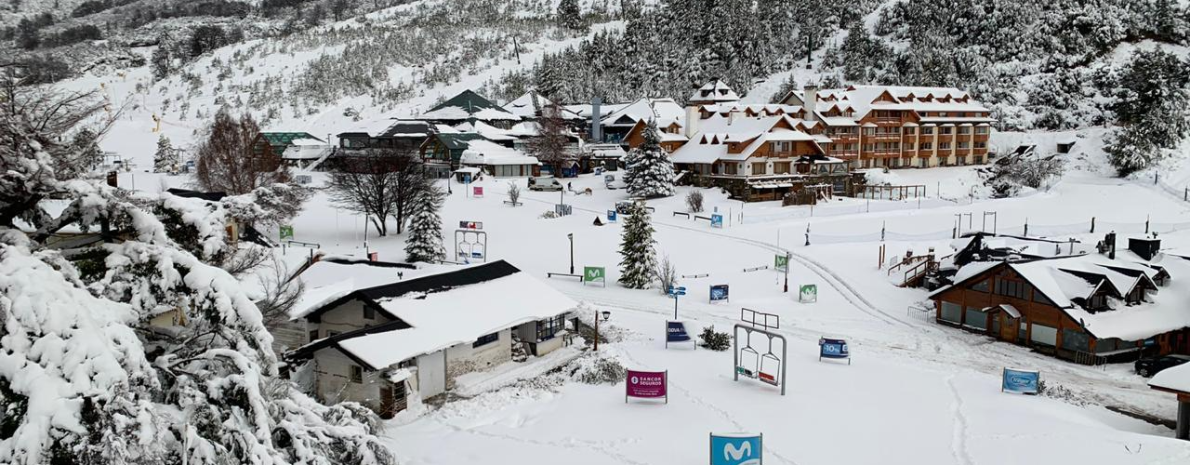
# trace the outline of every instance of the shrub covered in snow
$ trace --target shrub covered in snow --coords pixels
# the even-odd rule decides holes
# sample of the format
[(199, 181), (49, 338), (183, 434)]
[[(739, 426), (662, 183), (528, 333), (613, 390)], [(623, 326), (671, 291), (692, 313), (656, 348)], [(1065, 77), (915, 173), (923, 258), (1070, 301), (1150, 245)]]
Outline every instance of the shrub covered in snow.
[(702, 341), (700, 346), (716, 351), (727, 351), (731, 346), (731, 337), (728, 333), (715, 331), (713, 326), (705, 327), (699, 337)]
[(586, 384), (617, 384), (625, 379), (626, 371), (622, 364), (615, 358), (607, 358), (591, 355), (577, 358), (569, 368), (571, 378)]
[(1061, 177), (1064, 169), (1062, 160), (1055, 155), (1041, 156), (1033, 154), (1011, 154), (1006, 156), (999, 157), (992, 165), (980, 169), (980, 175), (984, 180), (984, 184), (991, 189), (993, 197), (998, 198), (1017, 196), (1023, 188), (1037, 189)]

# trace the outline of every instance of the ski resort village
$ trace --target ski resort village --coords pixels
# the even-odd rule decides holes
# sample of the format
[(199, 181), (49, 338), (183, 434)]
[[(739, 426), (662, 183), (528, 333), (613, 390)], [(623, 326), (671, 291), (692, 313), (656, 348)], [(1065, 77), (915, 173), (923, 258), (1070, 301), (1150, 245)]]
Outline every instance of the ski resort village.
[(2, 0), (0, 18), (0, 464), (278, 464), (439, 465), (472, 464), (1166, 464), (1190, 464), (1190, 5), (1172, 0), (1025, 1), (557, 0)]

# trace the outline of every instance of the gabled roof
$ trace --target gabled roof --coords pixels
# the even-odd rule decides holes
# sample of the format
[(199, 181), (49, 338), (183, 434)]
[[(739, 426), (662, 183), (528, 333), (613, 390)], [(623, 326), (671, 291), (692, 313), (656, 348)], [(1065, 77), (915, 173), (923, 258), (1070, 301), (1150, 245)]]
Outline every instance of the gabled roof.
[[(555, 103), (535, 91), (529, 91), (517, 98), (502, 107), (505, 111), (526, 119), (532, 119), (540, 117), (545, 108)], [(558, 106), (561, 118), (567, 120), (580, 120), (587, 119), (577, 113), (562, 106)]]
[(322, 142), (324, 141), (306, 132), (261, 132), (260, 135), (270, 146), (287, 146), (292, 144), (294, 140), (305, 139), (310, 139)]
[(468, 142), (475, 140), (485, 140), (484, 136), (476, 133), (437, 133), (434, 137), (442, 143), (448, 150), (465, 150), (468, 146)]
[(706, 103), (735, 102), (740, 99), (739, 95), (725, 83), (718, 79), (715, 79), (701, 87), (692, 94), (688, 100), (691, 103)]
[[(393, 322), (338, 335), (311, 343), (295, 351), (294, 357), (305, 358), (322, 349), (334, 347), (371, 370), (381, 369), (420, 355), (432, 353), (460, 344), (474, 341), (481, 336), (522, 324), (568, 313), (577, 303), (550, 287), (502, 261), (454, 269), (445, 272), (356, 291), (350, 295), (378, 308), (397, 319)], [(339, 305), (340, 300), (326, 305), (306, 316), (311, 318)]]
[(632, 126), (641, 120), (656, 119), (660, 120), (665, 119), (684, 121), (685, 117), (685, 110), (672, 99), (668, 98), (660, 98), (656, 99), (642, 98), (610, 114), (601, 120), (601, 125), (608, 126)]
[(434, 107), (420, 117), (420, 119), (431, 120), (460, 121), (472, 118), (486, 121), (509, 120), (516, 121), (522, 119), (518, 116), (510, 113), (498, 105), (470, 90), (466, 90)]

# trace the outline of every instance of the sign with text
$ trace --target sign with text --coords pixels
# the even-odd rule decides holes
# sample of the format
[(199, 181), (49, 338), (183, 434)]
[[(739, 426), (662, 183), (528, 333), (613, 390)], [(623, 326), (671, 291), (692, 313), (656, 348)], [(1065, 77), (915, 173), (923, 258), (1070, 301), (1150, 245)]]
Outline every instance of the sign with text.
[(774, 269), (778, 271), (784, 272), (787, 270), (789, 257), (783, 254), (779, 254), (774, 256)]
[(685, 322), (681, 321), (667, 321), (666, 343), (675, 342), (688, 342), (693, 340), (686, 328)]
[(566, 204), (555, 204), (555, 214), (560, 217), (563, 216), (568, 216), (572, 214), (572, 205)]
[(762, 465), (763, 434), (737, 433), (710, 433), (710, 465)]
[(841, 359), (849, 359), (849, 349), (846, 340), (839, 338), (824, 337), (819, 340), (820, 350), (820, 361), (822, 358)]
[(279, 232), (280, 240), (294, 240), (294, 229), (292, 225), (280, 225)]
[(584, 267), (583, 280), (584, 284), (588, 282), (598, 282), (606, 284), (605, 267)]
[(616, 222), (617, 220), (617, 212), (614, 210), (608, 210), (607, 213), (607, 218), (609, 222)]
[(718, 285), (710, 285), (710, 302), (723, 301), (729, 301), (729, 284), (720, 284)]
[(626, 383), (626, 402), (629, 397), (654, 399), (663, 398), (668, 402), (667, 393), (667, 371), (655, 372), (627, 370)]
[(816, 284), (807, 284), (799, 286), (799, 302), (817, 302), (817, 288)]
[(484, 197), (484, 188), (481, 186), (473, 186), (473, 197), (481, 198)]
[(711, 215), (711, 226), (714, 228), (723, 228), (723, 215), (716, 213)]
[(1040, 371), (1033, 371), (1004, 368), (1002, 375), (1002, 392), (1010, 392), (1024, 394), (1039, 394)]
[(459, 229), (483, 230), (483, 223), (474, 221), (459, 221)]

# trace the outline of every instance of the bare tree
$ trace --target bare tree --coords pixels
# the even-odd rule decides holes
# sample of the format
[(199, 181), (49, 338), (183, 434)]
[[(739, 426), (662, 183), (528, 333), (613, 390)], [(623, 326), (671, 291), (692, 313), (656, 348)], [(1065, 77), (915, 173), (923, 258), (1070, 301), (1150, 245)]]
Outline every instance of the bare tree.
[(551, 166), (556, 177), (560, 172), (562, 168), (568, 161), (572, 161), (576, 156), (568, 150), (572, 135), (559, 107), (555, 103), (542, 108), (540, 117), (537, 121), (538, 127), (538, 135), (529, 140), (525, 150), (530, 154), (535, 157), (543, 164)]
[(519, 199), (521, 192), (519, 185), (515, 182), (510, 181), (508, 184), (507, 195), (511, 204), (515, 207), (515, 206), (519, 205)]
[(254, 150), (253, 144), (260, 133), (259, 126), (247, 112), (236, 119), (225, 108), (221, 108), (208, 128), (206, 140), (199, 145), (196, 154), (196, 182), (202, 189), (212, 192), (222, 192), (232, 195), (246, 194), (261, 186), (289, 182), (289, 174), (281, 159), (281, 155), (270, 150)]
[(660, 285), (662, 293), (667, 293), (670, 287), (677, 285), (677, 272), (675, 264), (671, 261), (667, 254), (657, 262), (654, 274)]
[(398, 205), (397, 199), (400, 188), (401, 169), (403, 164), (409, 164), (409, 155), (390, 149), (376, 151), (345, 159), (341, 165), (341, 169), (331, 175), (328, 185), (330, 198), (333, 203), (345, 209), (363, 214), (371, 222), (381, 236), (387, 236), (387, 217), (397, 216), (395, 210)]
[(691, 190), (687, 195), (685, 199), (690, 212), (699, 213), (703, 211), (703, 207), (704, 197), (700, 190)]
[(258, 278), (264, 297), (256, 303), (262, 314), (266, 326), (270, 327), (288, 321), (290, 311), (299, 301), (305, 289), (302, 280), (292, 279), (286, 266), (276, 255), (272, 255), (272, 262), (267, 271), (262, 271)]

